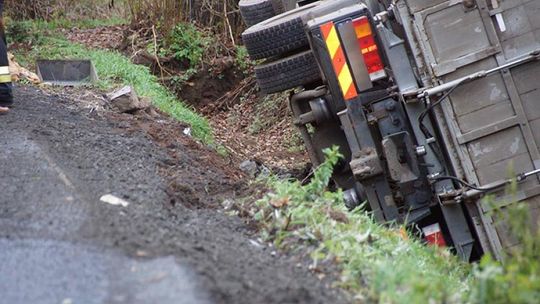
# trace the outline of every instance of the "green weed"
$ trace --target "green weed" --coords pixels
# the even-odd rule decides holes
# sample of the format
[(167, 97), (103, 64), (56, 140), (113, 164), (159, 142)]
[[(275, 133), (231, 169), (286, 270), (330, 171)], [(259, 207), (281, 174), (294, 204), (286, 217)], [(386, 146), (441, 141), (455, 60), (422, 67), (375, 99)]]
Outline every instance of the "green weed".
[(54, 19), (49, 21), (41, 20), (29, 20), (15, 21), (6, 16), (5, 21), (7, 36), (10, 42), (19, 42), (34, 43), (39, 42), (39, 38), (48, 34), (47, 32), (62, 29), (74, 29), (72, 28), (87, 29), (96, 28), (102, 26), (109, 26), (125, 24), (128, 22), (125, 19), (117, 17), (112, 17), (105, 19), (84, 19), (74, 20), (63, 18)]
[(275, 124), (280, 122), (282, 117), (276, 114), (287, 111), (283, 108), (287, 103), (287, 94), (285, 93), (283, 94), (275, 94), (266, 96), (260, 101), (255, 105), (255, 113), (256, 113), (248, 126), (248, 131), (251, 135), (255, 135), (259, 133), (263, 130), (268, 128)]
[(48, 21), (42, 20), (29, 20), (15, 21), (6, 16), (4, 21), (6, 28), (6, 35), (8, 40), (8, 44), (15, 43), (24, 43), (31, 46), (41, 44), (44, 36), (60, 36), (60, 34), (54, 32), (59, 29), (70, 29), (75, 28), (86, 29), (95, 28), (101, 26), (107, 26), (125, 24), (127, 20), (117, 17), (113, 17), (106, 19), (88, 19), (74, 20), (61, 18)]
[(258, 134), (258, 133), (266, 127), (266, 125), (260, 115), (255, 115), (255, 116), (251, 122), (248, 127), (248, 130), (249, 134), (254, 135)]
[(342, 272), (339, 285), (354, 294), (357, 299), (370, 302), (391, 303), (459, 303), (463, 301), (470, 281), (469, 266), (461, 262), (448, 252), (438, 248), (428, 247), (405, 234), (402, 227), (385, 227), (375, 222), (371, 216), (359, 208), (349, 213), (344, 206), (343, 195), (340, 191), (330, 193), (327, 188), (335, 165), (341, 157), (337, 148), (325, 150), (327, 161), (315, 170), (313, 178), (309, 184), (303, 186), (297, 181), (284, 181), (272, 178), (266, 183), (272, 191), (257, 202), (258, 210), (255, 217), (261, 224), (264, 237), (284, 249), (293, 249), (299, 246), (304, 246), (310, 248), (314, 266), (334, 262), (341, 266)]
[[(255, 203), (255, 208), (248, 211), (260, 224), (262, 237), (284, 250), (307, 249), (311, 255), (314, 268), (330, 263), (338, 265), (342, 271), (338, 285), (351, 292), (361, 302), (396, 303), (537, 303), (540, 296), (540, 223), (532, 223), (530, 208), (525, 204), (515, 204), (509, 207), (501, 208), (494, 205), (493, 218), (507, 225), (519, 245), (508, 250), (504, 257), (504, 262), (500, 262), (487, 255), (477, 264), (471, 266), (460, 261), (446, 250), (427, 246), (408, 234), (403, 227), (379, 225), (360, 207), (349, 213), (344, 206), (343, 195), (340, 191), (328, 192), (327, 187), (334, 166), (340, 158), (337, 148), (325, 150), (327, 158), (324, 164), (315, 170), (312, 181), (306, 186), (297, 181), (285, 181), (272, 177), (264, 183), (271, 191)], [(517, 185), (513, 184), (507, 193), (517, 193)]]
[(244, 73), (248, 73), (250, 72), (250, 68), (253, 67), (254, 63), (250, 60), (249, 55), (245, 46), (236, 46), (235, 51), (235, 63), (240, 70)]
[(188, 61), (191, 68), (195, 68), (201, 65), (205, 50), (211, 43), (210, 39), (207, 37), (193, 25), (188, 23), (180, 23), (172, 29), (165, 41), (167, 47), (164, 47), (164, 51), (174, 56), (179, 62)]
[(284, 146), (286, 147), (288, 152), (293, 153), (299, 153), (306, 150), (305, 149), (305, 148), (303, 140), (299, 132), (294, 132), (294, 133), (287, 137), (284, 142)]
[(110, 17), (105, 19), (78, 19), (58, 18), (52, 19), (48, 21), (38, 20), (32, 21), (37, 24), (38, 28), (45, 30), (68, 29), (78, 28), (79, 29), (88, 29), (106, 26), (112, 26), (125, 24), (128, 22), (126, 19), (115, 16)]

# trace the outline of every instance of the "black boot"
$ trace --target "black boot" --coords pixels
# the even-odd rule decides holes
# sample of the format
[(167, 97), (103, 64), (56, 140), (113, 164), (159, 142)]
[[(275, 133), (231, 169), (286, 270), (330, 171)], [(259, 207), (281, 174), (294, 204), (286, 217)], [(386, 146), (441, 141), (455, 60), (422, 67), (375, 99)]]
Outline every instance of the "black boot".
[[(9, 83), (0, 83), (0, 107), (10, 107), (14, 104), (13, 103), (12, 85), (10, 81)], [(0, 74), (0, 78), (2, 77)]]

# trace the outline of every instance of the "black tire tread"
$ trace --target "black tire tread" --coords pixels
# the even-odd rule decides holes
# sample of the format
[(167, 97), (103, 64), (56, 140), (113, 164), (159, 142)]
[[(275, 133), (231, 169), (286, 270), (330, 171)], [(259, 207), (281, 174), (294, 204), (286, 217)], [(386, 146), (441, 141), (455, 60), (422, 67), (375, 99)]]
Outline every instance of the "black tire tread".
[(300, 86), (312, 83), (321, 79), (320, 71), (312, 51), (306, 51), (301, 53), (272, 62), (255, 67), (255, 72), (259, 86), (262, 92), (268, 94), (280, 92)]
[(248, 28), (242, 35), (243, 42), (249, 54), (251, 59), (256, 60), (282, 55), (300, 49), (309, 45), (308, 38), (305, 32), (302, 17), (310, 11), (313, 6), (300, 8), (298, 14), (289, 16), (287, 15), (276, 17)]
[(284, 8), (282, 2), (279, 0), (252, 1), (252, 0), (242, 0), (239, 4), (239, 9), (244, 22), (247, 26), (251, 26), (271, 18), (284, 12)]

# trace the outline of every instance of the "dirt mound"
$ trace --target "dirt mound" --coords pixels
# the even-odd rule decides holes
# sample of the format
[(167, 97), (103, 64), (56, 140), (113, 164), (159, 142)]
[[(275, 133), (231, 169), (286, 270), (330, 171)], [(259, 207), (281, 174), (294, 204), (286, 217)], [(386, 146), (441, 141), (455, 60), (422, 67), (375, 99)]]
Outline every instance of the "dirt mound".
[(205, 109), (213, 104), (232, 90), (243, 80), (242, 72), (237, 69), (233, 66), (234, 59), (227, 57), (218, 58), (219, 64), (212, 66), (212, 72), (203, 69), (187, 80), (179, 85), (173, 80), (169, 80), (165, 82), (166, 86), (173, 90), (179, 98), (195, 108), (201, 110), (208, 118), (217, 112)]
[[(242, 191), (244, 175), (226, 158), (218, 156), (215, 151), (197, 142), (182, 133), (187, 126), (172, 119), (161, 113), (156, 109), (157, 116), (150, 117), (142, 113), (134, 116), (122, 114), (108, 113), (107, 118), (114, 120), (122, 120), (131, 123), (127, 131), (132, 134), (143, 131), (167, 153), (168, 157), (160, 168), (160, 172), (168, 181), (167, 192), (170, 198), (170, 202), (173, 206), (179, 203), (191, 208), (217, 208), (226, 197), (234, 197), (237, 193)], [(187, 150), (194, 153), (186, 153)]]

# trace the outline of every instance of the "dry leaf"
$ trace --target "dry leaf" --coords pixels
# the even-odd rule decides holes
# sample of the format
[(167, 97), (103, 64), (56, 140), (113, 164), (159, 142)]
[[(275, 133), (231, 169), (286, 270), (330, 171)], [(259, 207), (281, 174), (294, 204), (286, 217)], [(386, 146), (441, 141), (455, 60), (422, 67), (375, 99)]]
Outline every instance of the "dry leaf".
[(403, 228), (400, 228), (399, 233), (400, 237), (404, 240), (406, 241), (409, 240), (409, 237), (407, 232), (405, 228), (401, 227)]
[(281, 208), (288, 205), (290, 201), (291, 200), (287, 197), (283, 197), (285, 198), (279, 198), (275, 200), (271, 200), (270, 203), (270, 205), (276, 208)]
[(34, 73), (19, 65), (14, 59), (14, 55), (8, 52), (9, 68), (13, 82), (19, 81), (21, 79), (25, 79), (34, 84), (38, 84), (41, 82), (37, 74)]
[(326, 212), (327, 213), (329, 217), (338, 222), (348, 224), (349, 222), (348, 216), (344, 213), (339, 211), (333, 210), (330, 208), (328, 208)]

